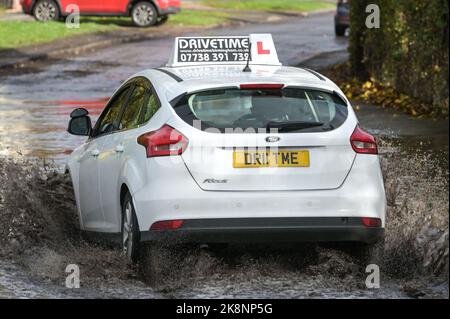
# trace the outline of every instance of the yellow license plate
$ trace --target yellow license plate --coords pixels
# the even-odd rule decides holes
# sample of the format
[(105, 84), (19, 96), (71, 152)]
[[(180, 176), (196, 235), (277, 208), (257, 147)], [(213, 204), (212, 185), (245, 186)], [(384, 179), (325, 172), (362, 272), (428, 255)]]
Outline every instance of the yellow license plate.
[(233, 168), (247, 168), (270, 167), (310, 167), (310, 160), (309, 151), (305, 150), (296, 150), (260, 151), (240, 151), (236, 150), (233, 154)]

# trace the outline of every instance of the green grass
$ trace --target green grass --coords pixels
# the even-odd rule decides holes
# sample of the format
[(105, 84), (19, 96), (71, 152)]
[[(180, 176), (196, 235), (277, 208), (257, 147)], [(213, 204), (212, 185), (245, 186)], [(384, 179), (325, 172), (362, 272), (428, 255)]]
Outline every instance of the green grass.
[(170, 16), (169, 20), (169, 24), (173, 25), (192, 26), (201, 26), (218, 25), (226, 22), (229, 15), (226, 13), (215, 11), (208, 11), (186, 10), (182, 10), (180, 13)]
[(335, 7), (335, 3), (328, 1), (318, 1), (296, 0), (223, 0), (203, 0), (203, 3), (209, 6), (217, 8), (236, 9), (242, 10), (257, 11), (296, 11), (305, 12), (333, 8)]
[[(15, 21), (11, 20), (5, 21), (0, 21), (0, 48), (16, 48), (31, 45), (46, 43), (59, 39), (82, 34), (119, 29), (125, 27), (129, 27), (133, 26), (131, 18), (127, 17), (116, 18), (114, 17), (81, 17), (80, 29), (72, 29), (66, 28), (65, 22), (55, 22), (43, 23), (35, 21)], [(219, 12), (184, 10), (178, 14), (170, 16), (168, 23), (173, 26), (205, 26), (222, 24), (227, 21), (227, 14)], [(155, 31), (159, 27), (144, 29), (142, 30)]]
[[(221, 24), (227, 21), (229, 14), (217, 11), (212, 12), (210, 11), (186, 10), (182, 10), (181, 12), (176, 14), (170, 15), (169, 19), (168, 24), (174, 26), (203, 26), (216, 25)], [(115, 24), (119, 26), (127, 26), (134, 27), (130, 17), (83, 17), (81, 21), (87, 22), (91, 22), (103, 24)], [(156, 26), (155, 28), (141, 29), (142, 30), (155, 30)]]
[(114, 24), (107, 24), (92, 22), (86, 22), (82, 21), (79, 29), (71, 29), (66, 27), (65, 23), (61, 22), (53, 22), (43, 23), (35, 21), (0, 21), (0, 48), (14, 48), (36, 44), (47, 43), (61, 38), (65, 38), (76, 35), (101, 31), (110, 30), (119, 27)]

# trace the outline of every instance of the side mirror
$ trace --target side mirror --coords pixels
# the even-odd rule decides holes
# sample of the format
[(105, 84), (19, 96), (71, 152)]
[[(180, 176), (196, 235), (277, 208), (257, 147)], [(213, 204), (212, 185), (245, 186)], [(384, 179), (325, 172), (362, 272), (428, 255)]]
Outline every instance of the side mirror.
[(68, 130), (69, 133), (74, 135), (85, 136), (90, 136), (92, 129), (91, 120), (86, 109), (82, 108), (80, 108), (73, 111), (72, 111), (71, 115), (71, 119), (69, 123)]
[(86, 116), (90, 113), (84, 108), (78, 108), (74, 110), (73, 110), (70, 115), (71, 118), (81, 117), (84, 116)]

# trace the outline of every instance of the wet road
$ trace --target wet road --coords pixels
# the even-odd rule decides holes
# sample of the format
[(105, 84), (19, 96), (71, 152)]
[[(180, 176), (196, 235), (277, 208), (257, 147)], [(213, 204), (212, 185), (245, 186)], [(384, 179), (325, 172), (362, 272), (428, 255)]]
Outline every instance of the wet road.
[[(98, 115), (108, 98), (126, 78), (143, 69), (160, 66), (166, 63), (172, 47), (173, 38), (163, 38), (150, 41), (126, 44), (77, 57), (59, 60), (39, 72), (4, 78), (0, 75), (0, 154), (11, 155), (19, 150), (21, 154), (54, 159), (62, 163), (68, 152), (81, 143), (83, 139), (70, 136), (65, 132), (70, 111), (79, 106), (86, 106), (94, 116)], [(259, 25), (251, 25), (243, 27), (202, 31), (199, 35), (243, 35), (251, 33), (272, 33), (277, 46), (278, 54), (283, 64), (294, 65), (321, 52), (346, 49), (347, 39), (335, 39), (331, 13), (304, 18), (288, 19), (289, 23), (283, 23)]]

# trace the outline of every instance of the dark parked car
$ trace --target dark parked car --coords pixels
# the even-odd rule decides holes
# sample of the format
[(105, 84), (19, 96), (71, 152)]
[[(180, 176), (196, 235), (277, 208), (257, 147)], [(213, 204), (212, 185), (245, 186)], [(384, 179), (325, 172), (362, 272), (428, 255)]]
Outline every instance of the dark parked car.
[(39, 21), (44, 21), (57, 20), (70, 14), (70, 5), (77, 5), (81, 16), (127, 16), (131, 17), (134, 24), (140, 27), (146, 27), (166, 21), (169, 14), (180, 12), (181, 0), (112, 0), (108, 1), (100, 0), (21, 0), (21, 2), (24, 13), (33, 15)]
[(336, 36), (344, 36), (346, 31), (350, 26), (350, 7), (349, 0), (339, 0), (337, 4), (337, 8), (335, 18), (335, 32)]

